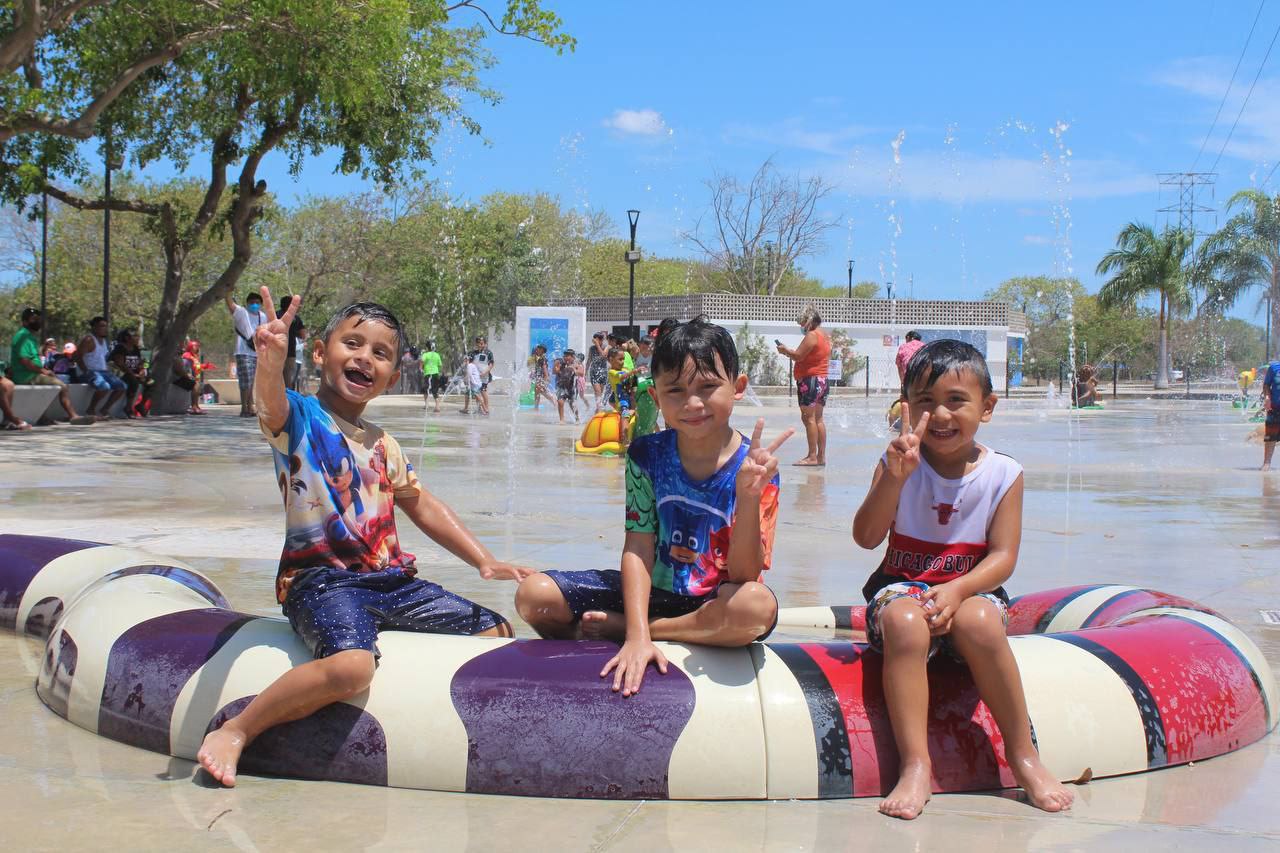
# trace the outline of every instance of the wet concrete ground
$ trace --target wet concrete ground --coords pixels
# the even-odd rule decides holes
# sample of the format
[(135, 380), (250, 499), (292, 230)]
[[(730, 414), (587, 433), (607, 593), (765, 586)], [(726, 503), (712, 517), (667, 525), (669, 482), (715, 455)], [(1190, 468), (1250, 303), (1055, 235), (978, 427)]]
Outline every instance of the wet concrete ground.
[[(245, 777), (235, 791), (207, 789), (190, 764), (107, 741), (73, 726), (44, 709), (32, 688), (40, 646), (23, 638), (0, 639), (0, 837), (15, 847), (320, 848), (731, 849), (962, 848), (1130, 850), (1134, 845), (1278, 849), (1280, 813), (1271, 803), (1280, 780), (1280, 735), (1219, 760), (1082, 786), (1071, 815), (1043, 816), (1007, 793), (937, 796), (921, 819), (909, 825), (877, 816), (874, 801), (699, 803), (560, 801), (449, 794)], [(1236, 620), (1280, 669), (1280, 629), (1263, 625), (1258, 610), (1280, 608), (1280, 473), (1260, 474), (1261, 445), (1245, 442), (1252, 427), (1223, 401), (1118, 401), (1103, 411), (1070, 413), (1031, 399), (1003, 402), (979, 439), (1016, 457), (1026, 468), (1023, 548), (1011, 593), (1095, 581), (1147, 586), (1200, 600)], [(186, 559), (210, 575), (239, 610), (275, 614), (271, 585), (283, 524), (271, 466), (254, 424), (225, 409), (207, 417), (52, 428), (0, 436), (0, 531), (58, 535), (141, 547)], [(398, 438), (430, 488), (448, 501), (497, 555), (541, 568), (616, 567), (622, 540), (623, 477), (619, 461), (573, 455), (574, 426), (559, 427), (548, 412), (513, 411), (497, 397), (492, 418), (463, 417), (454, 405), (424, 419), (421, 404), (410, 398), (388, 398), (369, 414)], [(858, 589), (879, 558), (852, 545), (848, 525), (885, 443), (883, 400), (837, 399), (827, 411), (831, 461), (826, 469), (784, 468), (774, 568), (769, 579), (784, 605), (860, 602)], [(401, 535), (426, 575), (515, 619), (512, 584), (484, 581), (404, 524)], [(799, 423), (797, 410), (779, 399), (762, 408), (741, 405), (734, 422), (746, 432), (763, 415), (767, 434)], [(803, 456), (803, 439), (796, 436), (780, 452), (787, 461)]]

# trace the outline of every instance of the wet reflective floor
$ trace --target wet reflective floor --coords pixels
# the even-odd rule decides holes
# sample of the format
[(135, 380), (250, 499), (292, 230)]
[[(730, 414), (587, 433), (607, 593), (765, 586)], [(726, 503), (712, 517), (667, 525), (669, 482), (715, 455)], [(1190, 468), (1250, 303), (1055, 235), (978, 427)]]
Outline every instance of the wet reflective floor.
[[(15, 847), (270, 848), (479, 849), (851, 849), (856, 848), (1131, 849), (1134, 845), (1278, 849), (1280, 813), (1271, 802), (1280, 783), (1280, 736), (1207, 763), (1083, 785), (1070, 815), (1044, 816), (1008, 794), (939, 795), (913, 824), (879, 817), (873, 801), (698, 803), (562, 801), (435, 793), (246, 777), (235, 791), (206, 788), (190, 763), (123, 746), (78, 729), (44, 709), (32, 690), (39, 645), (3, 635), (0, 649), (0, 837)], [(1121, 401), (1103, 410), (1073, 413), (1030, 400), (1003, 401), (978, 438), (1020, 460), (1026, 471), (1023, 546), (1011, 593), (1096, 581), (1146, 586), (1199, 600), (1235, 620), (1280, 669), (1280, 628), (1265, 626), (1258, 610), (1280, 608), (1280, 473), (1260, 474), (1261, 446), (1247, 439), (1254, 428), (1224, 401)], [(140, 547), (186, 559), (209, 575), (240, 611), (275, 614), (272, 584), (283, 524), (271, 463), (254, 424), (226, 408), (204, 418), (176, 418), (0, 435), (0, 531), (57, 535)], [(498, 397), (491, 418), (459, 415), (455, 404), (424, 418), (421, 403), (408, 397), (380, 401), (369, 415), (398, 438), (428, 487), (445, 499), (499, 557), (541, 568), (616, 568), (622, 541), (623, 476), (620, 461), (573, 454), (576, 427), (556, 425), (553, 413), (512, 409)], [(859, 588), (879, 558), (853, 545), (848, 526), (887, 438), (882, 414), (888, 401), (836, 398), (827, 410), (830, 462), (825, 469), (784, 468), (774, 567), (767, 579), (785, 606), (859, 603)], [(486, 582), (406, 524), (401, 536), (425, 575), (515, 619), (511, 583)], [(799, 423), (798, 411), (781, 400), (762, 407), (739, 405), (734, 423), (746, 432), (763, 415), (767, 434)], [(786, 462), (804, 455), (799, 435), (779, 451)]]

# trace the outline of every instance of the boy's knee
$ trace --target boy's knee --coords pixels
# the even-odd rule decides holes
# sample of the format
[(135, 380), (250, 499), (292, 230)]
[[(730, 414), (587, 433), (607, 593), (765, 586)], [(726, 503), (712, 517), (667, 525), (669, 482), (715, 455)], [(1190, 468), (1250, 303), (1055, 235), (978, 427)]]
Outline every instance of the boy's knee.
[(777, 614), (777, 600), (767, 586), (758, 582), (751, 581), (740, 585), (730, 602), (730, 610), (740, 617), (744, 618), (752, 623), (751, 627), (760, 627), (757, 635), (767, 629), (773, 622)]
[(989, 601), (979, 598), (972, 598), (962, 604), (953, 619), (951, 633), (959, 640), (985, 645), (1002, 642), (1006, 637), (1004, 623), (997, 607)]
[(373, 652), (357, 649), (339, 652), (324, 659), (326, 677), (331, 690), (342, 698), (349, 698), (362, 692), (370, 685), (376, 671), (376, 662)]
[(554, 580), (542, 573), (529, 575), (522, 581), (517, 589), (515, 601), (517, 610), (522, 619), (531, 624), (543, 623), (555, 618), (556, 613), (564, 604), (564, 597)]
[(927, 651), (931, 637), (924, 610), (914, 598), (903, 597), (885, 606), (879, 616), (881, 633), (886, 647), (907, 651), (919, 648)]

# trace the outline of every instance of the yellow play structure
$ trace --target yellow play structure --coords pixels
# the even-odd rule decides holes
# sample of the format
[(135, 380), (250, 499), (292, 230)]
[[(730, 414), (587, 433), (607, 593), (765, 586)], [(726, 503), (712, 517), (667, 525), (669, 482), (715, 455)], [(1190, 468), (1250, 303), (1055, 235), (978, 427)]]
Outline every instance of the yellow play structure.
[[(595, 412), (585, 425), (581, 437), (575, 444), (576, 451), (583, 454), (604, 455), (619, 455), (622, 451), (622, 417), (618, 412), (611, 410)], [(627, 436), (629, 441), (636, 417), (632, 413), (626, 419)]]

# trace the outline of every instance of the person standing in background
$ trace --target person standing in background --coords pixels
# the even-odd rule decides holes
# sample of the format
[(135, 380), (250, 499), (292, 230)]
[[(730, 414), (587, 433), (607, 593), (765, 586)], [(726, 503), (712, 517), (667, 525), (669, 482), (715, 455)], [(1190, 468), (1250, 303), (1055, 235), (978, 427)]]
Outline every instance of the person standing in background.
[(253, 342), (256, 330), (265, 320), (262, 310), (262, 296), (257, 292), (247, 293), (244, 307), (237, 305), (229, 291), (224, 296), (224, 302), (232, 318), (233, 328), (237, 337), (235, 348), (235, 366), (241, 406), (240, 417), (256, 417), (253, 398), (253, 390), (257, 364), (257, 356)]
[(428, 401), (428, 396), (434, 399), (435, 404), (434, 413), (440, 413), (440, 393), (443, 385), (442, 368), (442, 360), (440, 354), (435, 351), (435, 345), (433, 340), (428, 340), (420, 357), (421, 368), (423, 377), (422, 391), (425, 405)]
[(798, 401), (808, 444), (807, 456), (792, 464), (804, 467), (824, 467), (826, 460), (826, 428), (823, 415), (829, 392), (827, 374), (831, 348), (830, 340), (820, 328), (823, 319), (810, 304), (801, 313), (796, 321), (804, 331), (804, 337), (797, 348), (792, 349), (778, 342), (777, 351), (794, 362), (794, 375), (797, 382)]

